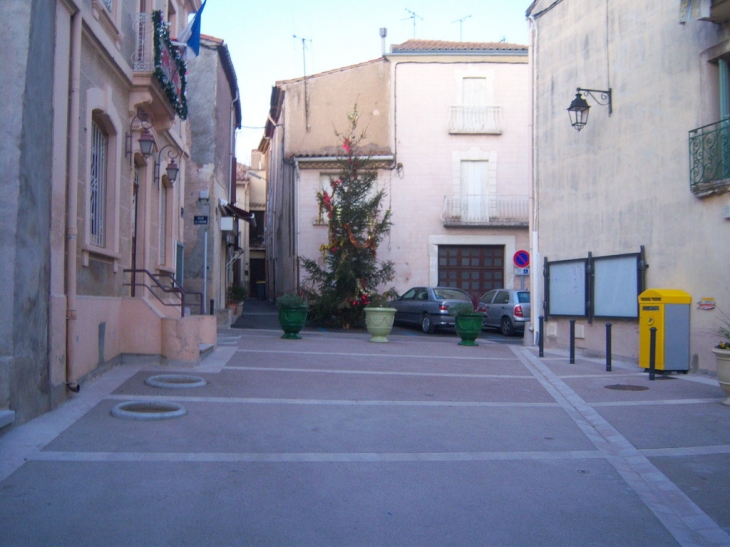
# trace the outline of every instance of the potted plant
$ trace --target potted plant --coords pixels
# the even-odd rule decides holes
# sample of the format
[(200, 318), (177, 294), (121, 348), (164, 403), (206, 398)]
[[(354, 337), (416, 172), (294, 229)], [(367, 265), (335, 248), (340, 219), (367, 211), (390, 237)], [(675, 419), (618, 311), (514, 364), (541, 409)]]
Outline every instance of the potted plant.
[(391, 307), (387, 306), (387, 301), (392, 300), (395, 291), (392, 289), (381, 295), (376, 293), (371, 295), (369, 303), (365, 306), (365, 318), (367, 330), (371, 336), (370, 342), (384, 343), (389, 341), (387, 338), (391, 331), (393, 326), (396, 309)]
[(471, 346), (477, 346), (476, 340), (482, 330), (483, 322), (483, 313), (475, 312), (472, 303), (468, 302), (460, 302), (449, 307), (449, 313), (455, 316), (455, 329), (461, 340), (458, 345)]
[(730, 407), (730, 318), (723, 315), (723, 319), (724, 325), (718, 329), (718, 333), (724, 340), (717, 345), (712, 350), (716, 357), (718, 381), (722, 389), (729, 397), (721, 403)]
[(301, 339), (300, 333), (306, 322), (308, 308), (304, 299), (296, 293), (287, 293), (278, 298), (276, 304), (279, 311), (278, 314), (279, 322), (284, 334), (281, 338), (286, 339)]
[(243, 304), (248, 295), (248, 291), (246, 287), (238, 285), (233, 285), (227, 288), (227, 307), (232, 310), (233, 315), (238, 316), (242, 314), (243, 308)]

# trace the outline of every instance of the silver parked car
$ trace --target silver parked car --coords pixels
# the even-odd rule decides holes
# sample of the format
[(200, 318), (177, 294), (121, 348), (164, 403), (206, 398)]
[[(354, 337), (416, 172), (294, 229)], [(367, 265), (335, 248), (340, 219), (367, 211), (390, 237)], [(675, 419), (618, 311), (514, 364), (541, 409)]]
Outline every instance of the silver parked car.
[(510, 336), (517, 331), (524, 332), (525, 325), (530, 319), (530, 292), (525, 290), (503, 289), (498, 289), (487, 292), (481, 297), (476, 310), (484, 313), (483, 326), (499, 328), (503, 335)]
[(433, 333), (436, 328), (446, 326), (454, 326), (455, 318), (448, 313), (449, 306), (465, 301), (472, 303), (470, 295), (461, 289), (446, 287), (414, 287), (405, 292), (402, 296), (386, 304), (396, 309), (395, 322), (417, 324), (426, 333)]

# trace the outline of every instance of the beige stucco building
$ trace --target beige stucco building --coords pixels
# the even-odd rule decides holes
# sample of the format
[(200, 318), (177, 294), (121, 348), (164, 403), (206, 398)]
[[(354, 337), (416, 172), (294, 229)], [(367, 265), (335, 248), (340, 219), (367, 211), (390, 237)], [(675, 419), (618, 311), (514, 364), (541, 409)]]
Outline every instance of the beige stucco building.
[(237, 78), (227, 45), (219, 38), (202, 35), (199, 56), (188, 61), (188, 83), (187, 87), (189, 108), (188, 125), (190, 136), (190, 152), (186, 165), (184, 270), (183, 283), (187, 290), (201, 293), (207, 313), (216, 314), (223, 323), (229, 322), (226, 306), (228, 287), (239, 281), (233, 277), (233, 265), (243, 250), (242, 233), (251, 216), (247, 211), (236, 206), (237, 175), (238, 167), (235, 156), (236, 129), (241, 127), (241, 106)]
[[(605, 349), (605, 322), (613, 323), (613, 354), (637, 359), (640, 350), (637, 293), (646, 288), (679, 289), (691, 295), (689, 334), (689, 369), (715, 370), (712, 352), (721, 311), (730, 312), (730, 247), (728, 243), (730, 204), (726, 146), (720, 121), (730, 115), (727, 62), (730, 51), (727, 28), (727, 2), (700, 0), (638, 3), (627, 0), (613, 0), (601, 3), (537, 0), (526, 11), (531, 23), (531, 59), (533, 86), (533, 185), (535, 204), (531, 227), (531, 251), (536, 268), (548, 260), (551, 277), (533, 276), (533, 318), (540, 314), (540, 303), (545, 303), (545, 345), (567, 348), (569, 319), (576, 319), (577, 348), (600, 355)], [(566, 109), (576, 97), (577, 88), (597, 90), (580, 94), (590, 107), (588, 123), (578, 132), (572, 127)]]
[(386, 206), (394, 212), (391, 233), (378, 250), (378, 258), (395, 262), (394, 287), (401, 293), (414, 285), (450, 285), (464, 288), (477, 298), (488, 289), (504, 286), (511, 287), (527, 281), (516, 277), (511, 263), (514, 251), (528, 247), (529, 169), (529, 79), (527, 47), (508, 44), (456, 43), (414, 40), (392, 47), (391, 53), (372, 61), (295, 80), (278, 82), (272, 93), (271, 109), (262, 150), (269, 155), (269, 211), (267, 230), (271, 252), (269, 259), (269, 293), (272, 298), (300, 286), (297, 256), (322, 260), (320, 246), (327, 241), (327, 227), (314, 196), (337, 170), (338, 140), (333, 130), (343, 131), (356, 103), (360, 117), (359, 129), (366, 131), (361, 152), (370, 156), (377, 171), (377, 184), (387, 192)]
[(1, 56), (0, 113), (7, 136), (0, 150), (3, 181), (2, 209), (0, 320), (0, 426), (21, 423), (57, 405), (93, 375), (133, 355), (148, 355), (186, 362), (198, 360), (201, 344), (215, 344), (215, 319), (199, 315), (182, 318), (184, 306), (195, 307), (192, 294), (183, 306), (179, 255), (184, 242), (182, 210), (189, 143), (186, 136), (185, 67), (170, 40), (187, 22), (188, 14), (200, 9), (201, 0), (13, 0), (0, 3), (0, 14), (13, 45)]

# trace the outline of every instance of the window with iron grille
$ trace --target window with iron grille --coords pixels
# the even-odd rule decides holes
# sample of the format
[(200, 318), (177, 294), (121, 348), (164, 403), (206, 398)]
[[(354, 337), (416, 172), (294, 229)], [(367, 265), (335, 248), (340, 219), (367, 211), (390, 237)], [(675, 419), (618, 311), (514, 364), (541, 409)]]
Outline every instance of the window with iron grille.
[(91, 243), (101, 247), (105, 246), (105, 217), (106, 183), (108, 136), (96, 122), (92, 122), (91, 162), (89, 214)]

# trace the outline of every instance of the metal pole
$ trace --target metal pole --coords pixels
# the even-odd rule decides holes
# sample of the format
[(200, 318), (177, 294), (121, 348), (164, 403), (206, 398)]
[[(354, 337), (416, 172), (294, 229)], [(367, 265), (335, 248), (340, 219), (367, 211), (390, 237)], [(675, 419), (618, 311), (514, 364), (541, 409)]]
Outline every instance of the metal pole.
[(655, 378), (655, 371), (656, 349), (656, 335), (657, 327), (650, 327), (650, 345), (649, 368), (649, 380), (654, 382)]
[(544, 316), (540, 315), (539, 318), (538, 344), (539, 350), (539, 357), (544, 357), (544, 340), (543, 336), (544, 320)]
[(612, 325), (610, 322), (606, 324), (606, 371), (612, 371), (612, 350), (611, 329)]
[(203, 303), (207, 301), (207, 267), (208, 245), (208, 231), (206, 228), (204, 235), (204, 249), (203, 280), (203, 296), (202, 294)]
[(570, 359), (569, 363), (574, 365), (575, 361), (575, 324), (576, 320), (571, 318), (570, 323)]

